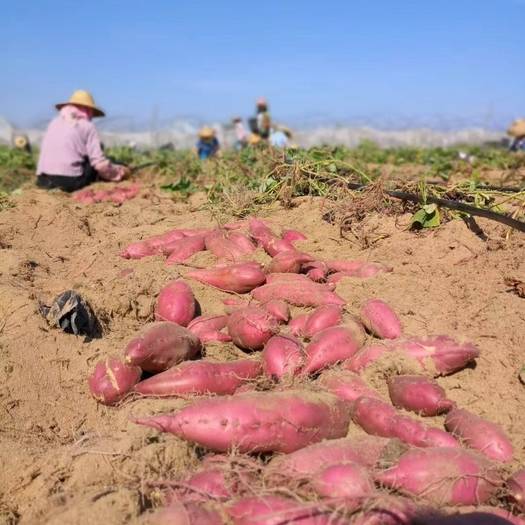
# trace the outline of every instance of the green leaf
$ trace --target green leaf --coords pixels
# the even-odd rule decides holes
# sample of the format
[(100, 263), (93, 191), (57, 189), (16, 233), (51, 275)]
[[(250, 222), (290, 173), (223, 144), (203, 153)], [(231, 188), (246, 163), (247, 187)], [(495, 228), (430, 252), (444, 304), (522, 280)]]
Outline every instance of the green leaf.
[(440, 215), (439, 210), (435, 204), (432, 204), (424, 206), (414, 214), (411, 220), (411, 228), (432, 228), (436, 227), (440, 225)]

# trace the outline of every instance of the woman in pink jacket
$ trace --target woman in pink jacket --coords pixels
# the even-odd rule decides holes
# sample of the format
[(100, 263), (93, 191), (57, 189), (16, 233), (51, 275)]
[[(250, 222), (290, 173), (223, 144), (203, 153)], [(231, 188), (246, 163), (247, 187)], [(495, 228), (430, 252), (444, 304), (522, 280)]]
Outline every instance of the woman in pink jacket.
[(111, 163), (106, 157), (103, 151), (98, 133), (92, 119), (104, 116), (104, 112), (98, 108), (89, 92), (79, 90), (74, 93), (68, 102), (57, 104), (58, 114), (49, 124), (42, 141), (37, 169), (37, 186), (47, 189), (58, 188), (69, 192), (77, 190), (92, 183), (99, 178), (109, 181), (120, 181), (129, 174), (129, 168)]

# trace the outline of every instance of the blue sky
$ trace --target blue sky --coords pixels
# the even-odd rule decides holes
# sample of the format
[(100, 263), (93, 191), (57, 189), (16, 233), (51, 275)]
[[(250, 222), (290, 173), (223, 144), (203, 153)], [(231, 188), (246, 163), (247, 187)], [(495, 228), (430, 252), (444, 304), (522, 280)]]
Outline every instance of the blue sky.
[(71, 2), (63, 0), (0, 0), (0, 49), (4, 50), (0, 88), (0, 114), (23, 126), (52, 116), (52, 103), (68, 98), (72, 89), (89, 88), (110, 116), (131, 116), (147, 121), (156, 111), (160, 119), (189, 115), (211, 120), (227, 119), (234, 114), (249, 115), (257, 95), (268, 96), (273, 114), (285, 119), (320, 117), (342, 122), (355, 117), (424, 118), (430, 115), (483, 118), (490, 123), (525, 113), (525, 0), (341, 0), (327, 1), (267, 0), (263, 2), (231, 0), (149, 0)]

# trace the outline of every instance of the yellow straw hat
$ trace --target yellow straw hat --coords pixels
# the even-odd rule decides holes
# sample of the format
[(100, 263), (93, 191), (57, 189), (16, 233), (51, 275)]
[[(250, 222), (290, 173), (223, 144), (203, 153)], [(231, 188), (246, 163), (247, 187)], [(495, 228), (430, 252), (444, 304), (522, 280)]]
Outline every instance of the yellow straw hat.
[(97, 107), (94, 100), (92, 96), (88, 91), (80, 90), (76, 90), (70, 98), (68, 102), (60, 103), (55, 106), (57, 109), (61, 109), (63, 107), (68, 104), (73, 104), (83, 106), (92, 109), (94, 117), (102, 117), (106, 115), (101, 109)]
[(252, 133), (251, 133), (248, 138), (248, 144), (251, 145), (255, 145), (260, 143), (262, 139), (261, 139), (260, 135)]
[(27, 148), (29, 143), (27, 137), (23, 135), (17, 135), (14, 139), (14, 146), (18, 149), (25, 149)]
[(514, 121), (508, 129), (507, 132), (508, 135), (514, 137), (521, 137), (525, 136), (525, 119), (519, 119)]
[(204, 139), (208, 139), (214, 137), (215, 135), (215, 131), (213, 128), (209, 127), (203, 127), (199, 132), (199, 137)]

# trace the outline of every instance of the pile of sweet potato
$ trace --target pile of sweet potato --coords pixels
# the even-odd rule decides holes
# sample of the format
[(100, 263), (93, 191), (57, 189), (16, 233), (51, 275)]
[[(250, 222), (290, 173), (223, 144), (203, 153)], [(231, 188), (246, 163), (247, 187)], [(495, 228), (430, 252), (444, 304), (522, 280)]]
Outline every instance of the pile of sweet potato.
[(124, 186), (125, 185), (117, 185), (113, 188), (96, 190), (89, 188), (77, 191), (73, 193), (72, 198), (76, 201), (82, 204), (92, 204), (102, 202), (112, 202), (116, 204), (122, 204), (124, 201), (132, 199), (136, 197), (140, 191), (141, 187), (139, 183), (135, 183)]
[[(209, 269), (181, 270), (186, 279), (169, 282), (158, 294), (154, 320), (128, 341), (121, 358), (111, 357), (97, 364), (88, 382), (94, 398), (108, 406), (145, 396), (188, 398), (188, 405), (176, 412), (139, 417), (134, 422), (174, 435), (209, 451), (198, 471), (166, 484), (166, 507), (152, 517), (153, 523), (218, 524), (400, 524), (463, 523), (524, 523), (516, 514), (525, 511), (525, 473), (519, 470), (509, 480), (504, 471), (513, 459), (513, 446), (501, 427), (455, 404), (434, 378), (461, 370), (480, 355), (475, 345), (444, 335), (405, 335), (402, 321), (389, 304), (372, 297), (353, 312), (335, 289), (342, 277), (369, 278), (392, 270), (379, 262), (321, 260), (295, 247), (305, 236), (291, 229), (276, 234), (263, 220), (251, 219), (216, 229), (175, 230), (131, 244), (120, 255), (136, 259), (156, 255), (167, 255), (167, 264), (183, 263), (198, 251), (207, 250), (217, 256), (217, 264)], [(379, 370), (390, 358), (409, 363), (412, 374), (385, 372), (389, 399), (367, 384), (362, 372), (373, 365)], [(230, 294), (223, 299), (224, 311), (199, 314), (199, 306), (188, 281), (195, 280)], [(206, 344), (236, 345), (246, 357), (221, 363), (201, 357)], [(271, 259), (265, 266), (251, 259), (255, 251), (263, 249)], [(423, 418), (445, 415), (444, 426), (438, 427)], [(359, 437), (347, 437), (352, 424), (363, 429)], [(478, 507), (472, 515), (467, 507)]]

